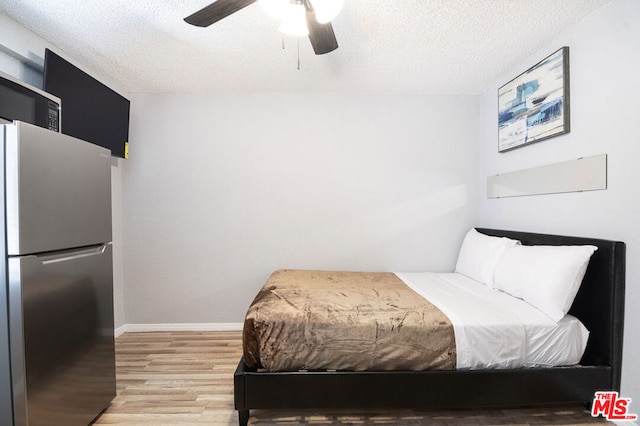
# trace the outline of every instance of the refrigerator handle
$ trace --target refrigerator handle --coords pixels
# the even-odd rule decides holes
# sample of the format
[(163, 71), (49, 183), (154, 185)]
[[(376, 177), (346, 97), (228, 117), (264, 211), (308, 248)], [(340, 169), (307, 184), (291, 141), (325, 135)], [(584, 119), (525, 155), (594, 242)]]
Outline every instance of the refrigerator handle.
[(84, 249), (62, 252), (64, 253), (48, 254), (39, 256), (43, 264), (51, 264), (59, 262), (63, 262), (80, 258), (93, 256), (100, 255), (104, 253), (109, 243), (106, 243), (98, 246), (94, 246)]

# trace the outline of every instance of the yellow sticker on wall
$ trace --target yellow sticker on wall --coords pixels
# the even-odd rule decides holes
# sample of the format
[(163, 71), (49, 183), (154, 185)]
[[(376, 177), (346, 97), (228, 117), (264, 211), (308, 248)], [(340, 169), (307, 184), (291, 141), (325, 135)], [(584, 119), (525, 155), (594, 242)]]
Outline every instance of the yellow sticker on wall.
[(129, 143), (125, 141), (124, 158), (127, 159), (129, 155)]

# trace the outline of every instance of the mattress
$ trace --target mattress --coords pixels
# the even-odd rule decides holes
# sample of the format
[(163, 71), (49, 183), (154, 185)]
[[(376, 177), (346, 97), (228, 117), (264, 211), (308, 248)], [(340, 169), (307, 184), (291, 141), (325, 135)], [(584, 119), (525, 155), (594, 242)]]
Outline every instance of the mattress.
[(441, 311), (406, 285), (394, 273), (381, 273), (281, 270), (273, 273), (262, 288), (247, 311), (243, 334), (244, 361), (250, 368), (262, 368), (269, 371), (322, 370), (416, 370), (437, 369), (452, 370), (455, 366), (455, 342), (452, 324)]
[(397, 273), (399, 277), (417, 293), (426, 298), (444, 312), (453, 324), (457, 351), (456, 369), (467, 369), (541, 367), (562, 366), (578, 364), (586, 347), (589, 333), (582, 323), (575, 317), (567, 315), (557, 323), (535, 307), (522, 300), (487, 286), (458, 273)]
[(490, 288), (460, 274), (416, 273), (373, 273), (281, 270), (274, 272), (255, 298), (246, 315), (243, 336), (244, 361), (249, 367), (274, 371), (288, 371), (321, 369), (338, 370), (405, 370), (510, 368), (569, 365), (578, 364), (586, 345), (588, 332), (576, 318), (568, 316), (557, 323), (524, 301)]

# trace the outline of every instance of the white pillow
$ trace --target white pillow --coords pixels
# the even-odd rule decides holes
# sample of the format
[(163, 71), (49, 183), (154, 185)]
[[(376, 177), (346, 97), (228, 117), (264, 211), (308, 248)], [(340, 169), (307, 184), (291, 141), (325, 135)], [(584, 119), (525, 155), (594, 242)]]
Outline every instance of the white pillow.
[(471, 229), (466, 235), (462, 244), (457, 261), (455, 271), (493, 288), (493, 281), (494, 269), (503, 252), (507, 247), (519, 244), (519, 241), (503, 237), (498, 237), (488, 236)]
[(590, 257), (598, 248), (590, 245), (580, 246), (528, 246), (520, 245), (510, 247), (505, 250), (495, 269), (494, 278), (495, 288), (522, 299), (542, 311), (556, 322), (563, 318), (569, 310), (578, 291), (587, 268)]

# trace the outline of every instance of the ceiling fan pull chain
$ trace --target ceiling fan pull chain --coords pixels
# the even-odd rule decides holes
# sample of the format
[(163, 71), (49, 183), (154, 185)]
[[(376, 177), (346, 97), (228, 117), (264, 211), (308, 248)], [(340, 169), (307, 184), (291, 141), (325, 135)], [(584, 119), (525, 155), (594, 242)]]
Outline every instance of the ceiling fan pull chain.
[(298, 72), (300, 69), (300, 37), (297, 37), (297, 66)]

